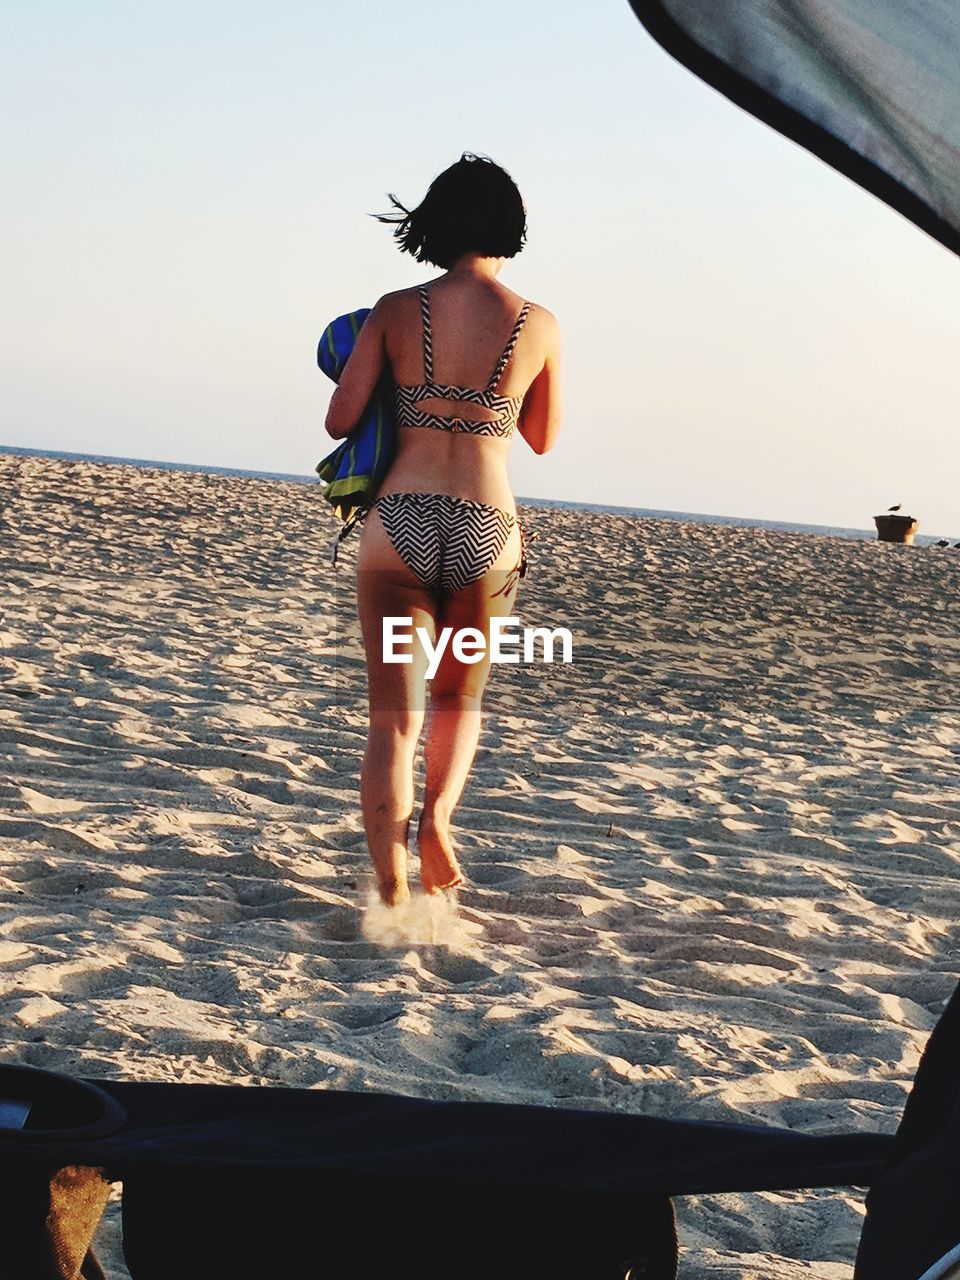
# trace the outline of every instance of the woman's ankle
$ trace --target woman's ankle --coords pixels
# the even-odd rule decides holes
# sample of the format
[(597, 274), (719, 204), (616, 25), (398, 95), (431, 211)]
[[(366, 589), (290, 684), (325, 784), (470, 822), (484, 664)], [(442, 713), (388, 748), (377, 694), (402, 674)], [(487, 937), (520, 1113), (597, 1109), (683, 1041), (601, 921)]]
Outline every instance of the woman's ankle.
[(419, 829), (430, 828), (442, 831), (447, 831), (451, 825), (452, 817), (452, 806), (439, 800), (435, 801), (425, 800), (419, 821)]
[(407, 901), (410, 897), (410, 890), (405, 878), (393, 877), (386, 877), (378, 881), (378, 889), (381, 901), (385, 906), (395, 906)]

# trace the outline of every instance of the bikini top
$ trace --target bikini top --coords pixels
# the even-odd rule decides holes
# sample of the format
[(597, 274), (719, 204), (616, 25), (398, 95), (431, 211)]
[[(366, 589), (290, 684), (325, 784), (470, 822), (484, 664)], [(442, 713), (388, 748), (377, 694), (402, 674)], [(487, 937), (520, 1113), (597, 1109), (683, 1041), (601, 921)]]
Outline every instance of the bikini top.
[[(505, 347), (498, 360), (487, 386), (483, 390), (433, 383), (432, 360), (432, 340), (427, 286), (418, 288), (423, 326), (424, 384), (396, 385), (396, 422), (398, 427), (420, 427), (481, 436), (510, 437), (516, 428), (523, 397), (508, 397), (497, 395), (495, 389), (510, 357), (530, 308), (530, 302), (524, 303)], [(496, 419), (480, 420), (446, 417), (421, 410), (417, 402), (431, 398), (458, 400), (479, 405), (498, 413)]]

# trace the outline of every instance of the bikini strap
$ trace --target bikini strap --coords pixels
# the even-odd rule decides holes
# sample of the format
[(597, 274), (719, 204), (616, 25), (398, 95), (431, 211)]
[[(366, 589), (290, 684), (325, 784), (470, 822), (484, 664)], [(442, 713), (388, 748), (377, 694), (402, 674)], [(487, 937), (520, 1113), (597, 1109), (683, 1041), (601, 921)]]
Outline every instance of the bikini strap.
[(433, 380), (432, 351), (432, 337), (431, 333), (429, 303), (426, 285), (421, 285), (418, 289), (419, 294), (423, 332), (423, 356), (425, 383), (431, 384)]
[(530, 308), (530, 303), (525, 300), (507, 343), (499, 359), (486, 388), (487, 392), (495, 391), (501, 376), (512, 353)]

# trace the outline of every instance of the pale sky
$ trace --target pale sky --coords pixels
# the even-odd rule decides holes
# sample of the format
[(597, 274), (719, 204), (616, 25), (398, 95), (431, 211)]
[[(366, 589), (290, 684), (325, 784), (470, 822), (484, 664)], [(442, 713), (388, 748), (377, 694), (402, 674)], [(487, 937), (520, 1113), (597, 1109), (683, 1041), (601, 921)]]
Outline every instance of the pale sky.
[(625, 0), (362, 3), (167, 0), (164, 5), (51, 0), (6, 8), (0, 74), (5, 181), (0, 444), (306, 474), (333, 445), (321, 430), (331, 386), (314, 365), (317, 336), (332, 317), (438, 274), (397, 251), (389, 229), (366, 214), (387, 211), (389, 190), (410, 206), (464, 149), (490, 155), (514, 175), (529, 210), (529, 243), (500, 278), (557, 315), (565, 337), (567, 415), (556, 450), (538, 459), (517, 439), (510, 468), (518, 495), (867, 528), (874, 513), (900, 501), (926, 532), (960, 537), (960, 438), (956, 429), (960, 262), (894, 212), (700, 83), (647, 37)]

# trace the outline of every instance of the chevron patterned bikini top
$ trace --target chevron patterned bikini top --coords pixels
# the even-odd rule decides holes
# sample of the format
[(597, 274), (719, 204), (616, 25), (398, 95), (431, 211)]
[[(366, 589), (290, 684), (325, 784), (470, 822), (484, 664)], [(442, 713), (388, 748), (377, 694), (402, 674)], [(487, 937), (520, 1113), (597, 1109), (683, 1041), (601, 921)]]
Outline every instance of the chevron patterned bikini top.
[[(398, 427), (420, 427), (481, 436), (510, 437), (516, 428), (523, 397), (508, 397), (497, 395), (495, 389), (510, 357), (530, 308), (530, 303), (525, 301), (510, 336), (487, 385), (483, 390), (434, 383), (432, 367), (432, 340), (428, 297), (426, 285), (418, 288), (423, 326), (424, 383), (413, 385), (396, 384), (396, 419)], [(442, 416), (425, 412), (418, 407), (418, 402), (430, 398), (458, 400), (482, 406), (498, 413), (499, 417), (487, 421)]]

